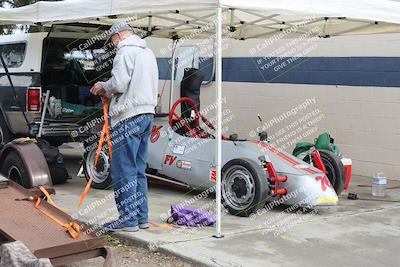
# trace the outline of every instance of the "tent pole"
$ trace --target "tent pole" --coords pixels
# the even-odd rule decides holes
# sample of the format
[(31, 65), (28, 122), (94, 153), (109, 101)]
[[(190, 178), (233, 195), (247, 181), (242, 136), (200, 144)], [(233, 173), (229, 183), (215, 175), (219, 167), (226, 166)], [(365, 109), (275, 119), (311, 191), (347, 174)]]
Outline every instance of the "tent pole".
[(215, 237), (219, 238), (223, 237), (221, 233), (221, 172), (222, 150), (222, 120), (221, 116), (222, 112), (222, 8), (218, 6), (216, 14), (217, 18), (216, 29), (216, 42), (217, 42), (215, 54), (216, 58), (216, 95), (217, 113), (216, 111), (217, 119), (217, 131), (216, 136), (217, 140), (216, 145), (216, 212), (217, 216), (216, 225), (216, 232)]
[(170, 92), (169, 107), (168, 112), (170, 112), (172, 107), (174, 103), (174, 91), (175, 77), (176, 59), (176, 54), (177, 40), (173, 39), (172, 54), (172, 60), (171, 71), (170, 88)]

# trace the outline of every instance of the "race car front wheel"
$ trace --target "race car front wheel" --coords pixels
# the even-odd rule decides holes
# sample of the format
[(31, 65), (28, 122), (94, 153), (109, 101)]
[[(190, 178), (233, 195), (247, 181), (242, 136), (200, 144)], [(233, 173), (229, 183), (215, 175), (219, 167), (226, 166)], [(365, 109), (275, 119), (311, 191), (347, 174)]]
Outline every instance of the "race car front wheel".
[[(331, 184), (334, 188), (338, 196), (339, 196), (344, 189), (345, 179), (346, 179), (345, 174), (345, 170), (343, 165), (339, 157), (334, 153), (330, 151), (324, 150), (318, 150), (321, 156), (321, 158), (325, 166), (327, 172), (326, 175), (329, 180)], [(302, 160), (308, 163), (310, 163), (310, 158), (308, 155)]]
[(334, 153), (330, 151), (324, 150), (319, 150), (321, 157), (322, 160), (325, 166), (327, 172), (327, 176), (335, 190), (338, 196), (339, 195), (340, 195), (344, 188), (345, 178), (346, 180), (345, 174), (345, 170), (343, 165), (339, 157)]
[(266, 174), (262, 167), (249, 159), (234, 159), (227, 163), (222, 170), (222, 202), (224, 206), (229, 212), (230, 214), (238, 216), (247, 217), (251, 214), (264, 206), (269, 196), (269, 188)]
[(97, 166), (95, 168), (94, 164), (96, 156), (97, 148), (94, 148), (89, 151), (85, 151), (84, 155), (84, 159), (83, 166), (85, 177), (88, 181), (93, 174), (92, 187), (96, 189), (107, 189), (112, 185), (112, 181), (110, 173), (110, 159), (108, 155), (107, 149), (102, 149), (99, 158)]

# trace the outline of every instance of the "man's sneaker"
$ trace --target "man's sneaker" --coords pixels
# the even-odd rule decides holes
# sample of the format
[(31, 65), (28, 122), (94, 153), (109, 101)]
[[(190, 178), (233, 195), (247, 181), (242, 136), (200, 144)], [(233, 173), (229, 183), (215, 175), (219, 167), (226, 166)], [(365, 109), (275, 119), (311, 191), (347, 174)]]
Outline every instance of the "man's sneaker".
[(120, 231), (135, 232), (139, 231), (139, 227), (138, 225), (134, 225), (128, 222), (123, 222), (116, 220), (117, 221), (112, 221), (114, 222), (104, 224), (103, 227), (107, 232), (116, 232)]
[(150, 223), (141, 223), (140, 225), (139, 223), (139, 228), (142, 229), (148, 229), (150, 227), (149, 224)]

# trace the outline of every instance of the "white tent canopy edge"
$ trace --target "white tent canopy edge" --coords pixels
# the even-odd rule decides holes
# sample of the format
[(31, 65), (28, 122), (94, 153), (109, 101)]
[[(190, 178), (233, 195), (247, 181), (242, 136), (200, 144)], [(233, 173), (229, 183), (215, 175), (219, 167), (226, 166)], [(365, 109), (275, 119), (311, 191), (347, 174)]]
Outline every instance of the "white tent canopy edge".
[[(215, 11), (217, 7), (223, 8), (223, 14), (229, 9), (234, 11), (232, 15), (234, 19), (226, 23), (241, 29), (232, 38), (244, 39), (257, 37), (262, 39), (268, 34), (280, 29), (289, 28), (292, 22), (299, 22), (313, 16), (315, 20), (307, 26), (311, 27), (318, 24), (326, 31), (326, 35), (351, 34), (371, 34), (376, 33), (399, 32), (396, 26), (392, 25), (400, 23), (400, 2), (385, 0), (333, 0), (329, 1), (313, 0), (282, 0), (278, 1), (270, 0), (251, 0), (247, 1), (231, 0), (139, 0), (132, 1), (126, 0), (65, 0), (58, 2), (38, 2), (34, 4), (18, 8), (10, 9), (0, 8), (0, 24), (39, 24), (49, 25), (54, 23), (79, 22), (92, 22), (110, 24), (119, 19), (130, 16), (139, 18), (131, 22), (131, 26), (148, 26), (151, 20), (151, 25), (159, 29), (153, 33), (161, 37), (172, 37), (168, 33), (173, 31), (179, 35), (180, 31), (187, 32), (205, 24), (211, 17), (215, 18)], [(204, 38), (204, 34), (198, 34), (197, 38)], [(208, 35), (214, 34), (208, 31)]]
[(116, 15), (139, 14), (145, 14), (151, 12), (165, 12), (177, 10), (185, 11), (192, 10), (203, 10), (205, 9), (214, 10), (218, 7), (242, 10), (265, 11), (276, 14), (289, 15), (294, 15), (300, 18), (309, 15), (316, 15), (320, 17), (343, 17), (355, 19), (393, 23), (400, 23), (399, 11), (400, 7), (400, 3), (388, 0), (333, 0), (329, 1), (313, 0), (282, 0), (278, 1), (270, 0), (251, 0), (247, 1), (237, 0), (137, 0), (133, 1), (127, 0), (65, 0), (58, 2), (44, 2), (40, 1), (34, 4), (10, 10), (4, 8), (0, 9), (0, 19), (1, 23), (38, 23), (74, 20), (79, 20), (87, 18), (105, 17)]

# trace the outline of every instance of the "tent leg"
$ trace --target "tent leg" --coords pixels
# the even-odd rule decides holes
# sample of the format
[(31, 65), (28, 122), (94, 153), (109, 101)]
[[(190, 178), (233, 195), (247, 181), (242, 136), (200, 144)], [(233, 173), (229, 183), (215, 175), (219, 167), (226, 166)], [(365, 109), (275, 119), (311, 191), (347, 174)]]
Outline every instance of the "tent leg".
[(216, 136), (217, 140), (216, 145), (216, 195), (216, 212), (217, 216), (216, 225), (216, 233), (214, 237), (218, 238), (222, 238), (221, 221), (221, 172), (222, 150), (222, 120), (221, 116), (222, 112), (222, 10), (220, 6), (217, 8), (216, 43), (217, 43), (215, 52), (216, 54), (216, 91), (217, 113), (216, 111), (217, 119), (217, 131)]
[(174, 103), (174, 96), (175, 78), (176, 59), (176, 54), (177, 40), (173, 40), (172, 59), (171, 71), (170, 88), (170, 92), (169, 107), (168, 112), (171, 111), (172, 106)]

